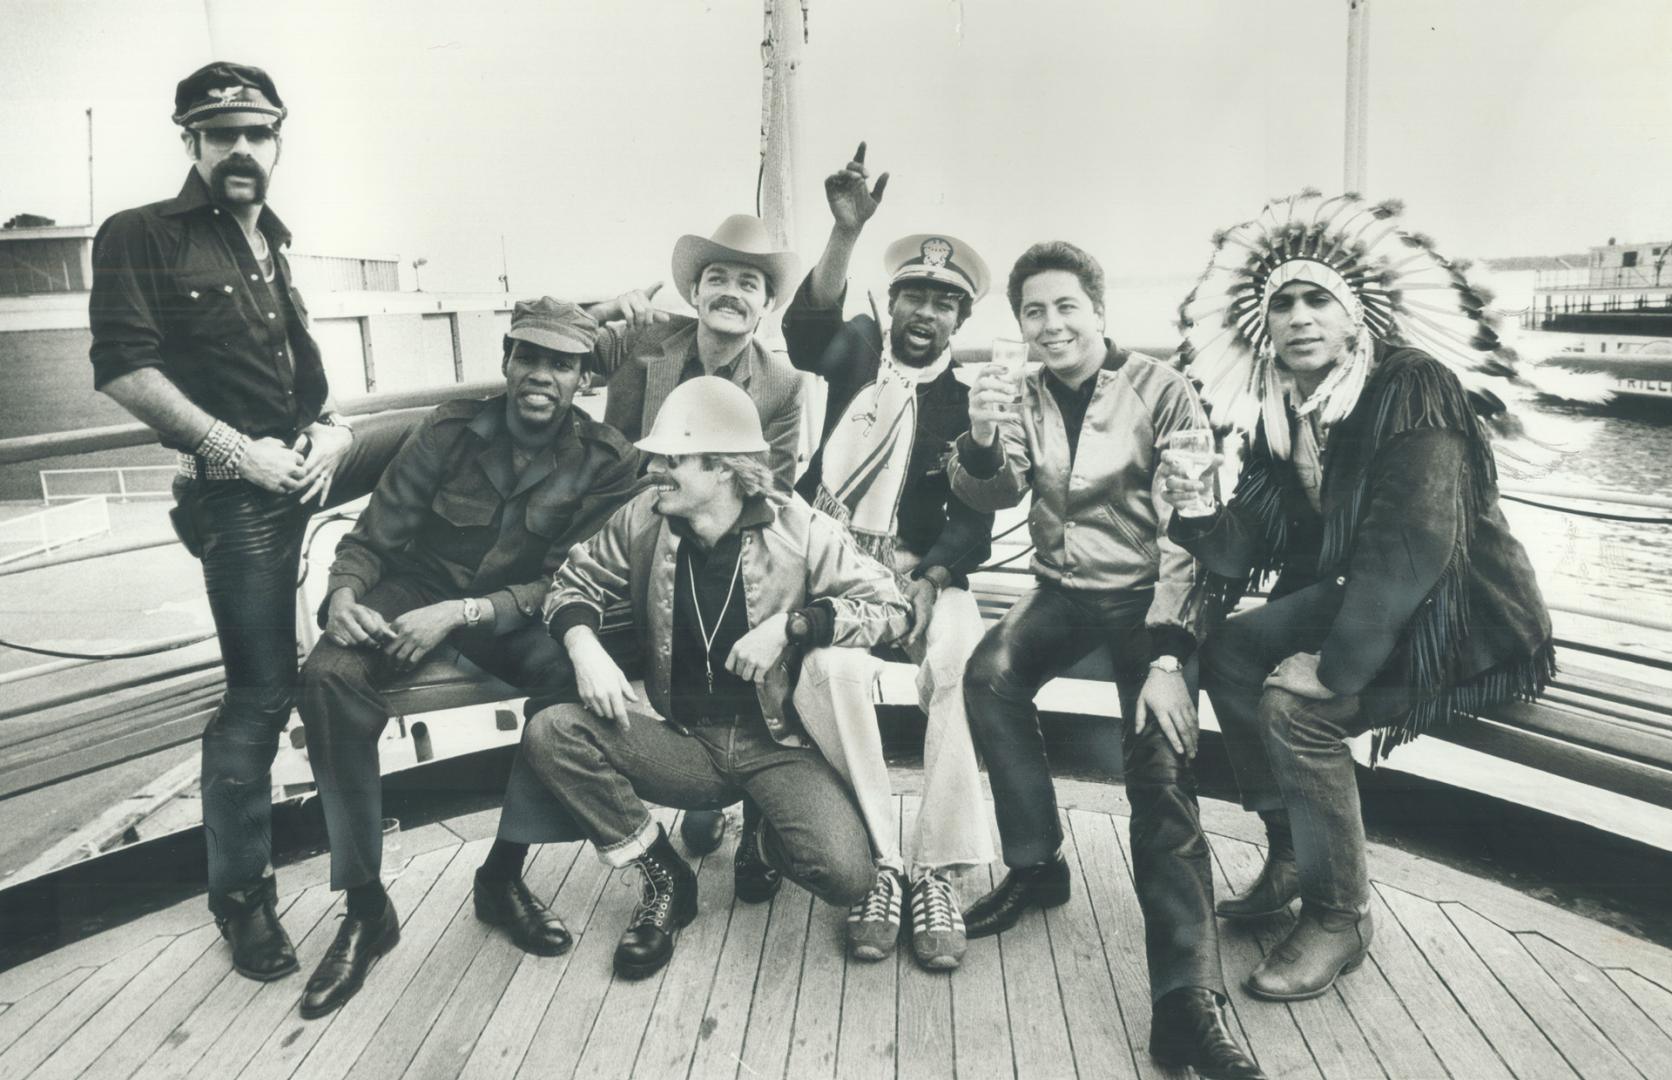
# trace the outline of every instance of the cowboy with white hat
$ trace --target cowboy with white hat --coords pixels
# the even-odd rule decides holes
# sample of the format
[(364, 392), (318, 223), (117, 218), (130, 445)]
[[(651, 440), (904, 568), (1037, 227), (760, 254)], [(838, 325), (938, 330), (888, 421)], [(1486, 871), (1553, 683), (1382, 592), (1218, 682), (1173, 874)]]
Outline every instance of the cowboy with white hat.
[[(764, 816), (760, 830), (747, 830), (737, 860), (772, 866), (831, 904), (847, 905), (864, 895), (873, 877), (865, 828), (841, 778), (806, 738), (796, 716), (832, 677), (825, 657), (893, 639), (905, 629), (909, 612), (889, 572), (857, 550), (837, 522), (775, 489), (758, 415), (747, 394), (722, 378), (702, 375), (672, 390), (640, 449), (654, 455), (651, 486), (610, 518), (590, 541), (573, 549), (555, 578), (544, 608), (549, 632), (569, 651), (581, 702), (553, 705), (531, 718), (525, 742), (536, 773), (571, 813), (607, 865), (641, 870), (644, 895), (614, 956), (618, 976), (643, 979), (671, 959), (674, 933), (696, 917), (696, 877), (641, 801), (642, 796), (689, 811), (723, 807), (747, 794)], [(647, 660), (644, 703), (596, 637), (604, 608), (630, 600), (633, 626)]]

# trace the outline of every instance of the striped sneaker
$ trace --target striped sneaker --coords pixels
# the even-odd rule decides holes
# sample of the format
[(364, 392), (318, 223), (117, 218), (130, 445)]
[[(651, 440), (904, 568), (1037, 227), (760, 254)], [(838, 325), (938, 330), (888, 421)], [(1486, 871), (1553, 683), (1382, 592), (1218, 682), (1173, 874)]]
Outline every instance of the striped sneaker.
[(931, 871), (912, 885), (911, 898), (912, 928), (911, 936), (913, 952), (920, 965), (927, 969), (939, 971), (957, 969), (967, 947), (964, 921), (951, 883), (939, 873)]
[(900, 873), (886, 866), (879, 866), (875, 883), (865, 898), (851, 907), (847, 916), (846, 933), (849, 954), (856, 959), (867, 961), (879, 961), (893, 953), (900, 934), (902, 902), (906, 891), (906, 882)]

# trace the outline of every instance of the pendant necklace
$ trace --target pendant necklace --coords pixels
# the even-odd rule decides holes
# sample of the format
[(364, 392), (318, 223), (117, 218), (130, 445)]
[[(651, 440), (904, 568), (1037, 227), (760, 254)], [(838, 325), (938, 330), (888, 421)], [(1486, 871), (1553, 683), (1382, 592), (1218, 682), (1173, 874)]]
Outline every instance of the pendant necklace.
[(740, 574), (742, 548), (740, 539), (740, 546), (737, 560), (724, 602), (712, 633), (706, 629), (696, 588), (694, 568), (690, 574), (689, 581), (694, 609), (698, 623), (699, 633), (705, 646), (704, 657), (707, 680), (707, 690), (711, 696), (714, 692), (714, 674), (712, 664), (712, 648), (734, 593)]

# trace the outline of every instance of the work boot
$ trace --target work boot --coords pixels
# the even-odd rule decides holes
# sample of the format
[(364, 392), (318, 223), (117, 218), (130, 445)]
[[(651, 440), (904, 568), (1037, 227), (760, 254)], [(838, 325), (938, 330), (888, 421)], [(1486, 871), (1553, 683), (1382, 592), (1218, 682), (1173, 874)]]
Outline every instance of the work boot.
[(997, 934), (1012, 928), (1030, 907), (1047, 908), (1065, 904), (1071, 896), (1071, 870), (1059, 851), (1051, 860), (1033, 866), (1013, 868), (996, 888), (974, 903), (965, 915), (967, 937), (973, 939)]
[(1316, 997), (1327, 991), (1339, 975), (1355, 970), (1365, 960), (1373, 935), (1373, 921), (1368, 907), (1362, 912), (1331, 910), (1303, 900), (1300, 916), (1290, 932), (1250, 974), (1245, 986), (1252, 995), (1266, 1000), (1293, 1001)]
[(770, 901), (779, 890), (783, 880), (781, 872), (766, 861), (763, 855), (760, 839), (761, 817), (753, 802), (745, 801), (737, 849), (734, 855), (734, 890), (738, 901), (755, 904)]
[(686, 812), (681, 819), (680, 832), (687, 851), (693, 856), (704, 856), (718, 849), (724, 837), (726, 822), (725, 812), (718, 810), (695, 810)]
[(255, 888), (216, 894), (216, 924), (222, 935), (231, 944), (233, 969), (240, 974), (255, 981), (272, 981), (296, 972), (298, 965), (294, 948), (276, 914), (276, 880), (269, 875)]
[(966, 950), (965, 924), (952, 886), (949, 880), (939, 872), (929, 871), (912, 886), (910, 902), (912, 948), (916, 959), (921, 966), (930, 971), (949, 971), (958, 967)]
[(1192, 1067), (1203, 1080), (1265, 1080), (1265, 1074), (1235, 1040), (1224, 1020), (1218, 995), (1208, 989), (1197, 987), (1182, 987), (1167, 993), (1154, 1005), (1148, 1051), (1157, 1063), (1169, 1069)]
[(1218, 915), (1230, 919), (1252, 919), (1268, 917), (1284, 911), (1300, 893), (1292, 836), (1287, 811), (1261, 811), (1268, 838), (1268, 848), (1264, 865), (1254, 883), (1242, 894), (1219, 901), (1216, 908)]
[(694, 873), (674, 849), (664, 829), (658, 826), (657, 839), (647, 851), (631, 863), (643, 874), (641, 899), (615, 951), (614, 968), (616, 975), (625, 979), (642, 979), (660, 970), (671, 958), (674, 946), (674, 932), (692, 922), (697, 914), (697, 881)]

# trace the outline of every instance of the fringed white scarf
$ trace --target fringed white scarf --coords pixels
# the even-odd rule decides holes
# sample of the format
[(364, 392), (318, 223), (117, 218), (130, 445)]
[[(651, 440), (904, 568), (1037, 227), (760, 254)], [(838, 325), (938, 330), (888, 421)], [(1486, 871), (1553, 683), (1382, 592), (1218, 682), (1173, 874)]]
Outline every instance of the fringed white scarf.
[(1262, 384), (1260, 393), (1263, 422), (1268, 446), (1273, 456), (1280, 460), (1289, 460), (1292, 454), (1289, 419), (1291, 415), (1304, 419), (1316, 411), (1321, 428), (1326, 432), (1353, 410), (1363, 389), (1371, 364), (1374, 348), (1368, 329), (1362, 328), (1343, 359), (1337, 363), (1319, 386), (1303, 400), (1294, 376), (1278, 364), (1268, 345), (1257, 358)]
[(848, 525), (858, 547), (892, 568), (898, 504), (915, 438), (917, 414), (917, 388), (941, 375), (951, 363), (952, 351), (949, 347), (929, 365), (919, 368), (897, 363), (885, 341), (876, 380), (856, 391), (824, 445), (821, 482), (814, 505)]

